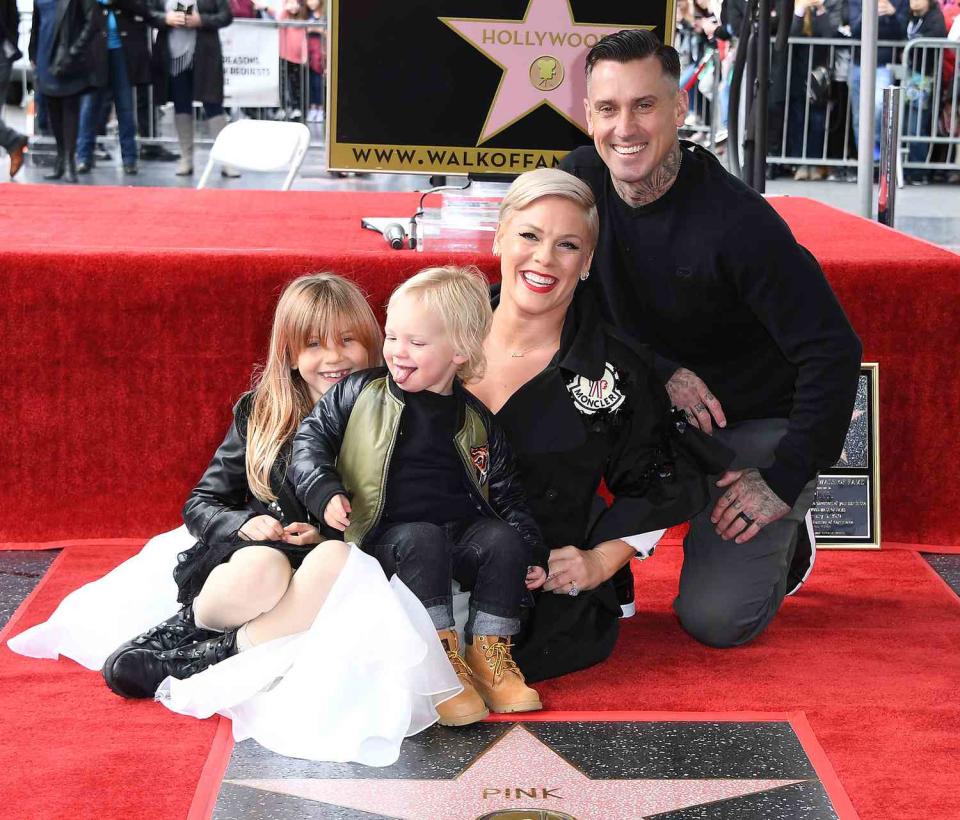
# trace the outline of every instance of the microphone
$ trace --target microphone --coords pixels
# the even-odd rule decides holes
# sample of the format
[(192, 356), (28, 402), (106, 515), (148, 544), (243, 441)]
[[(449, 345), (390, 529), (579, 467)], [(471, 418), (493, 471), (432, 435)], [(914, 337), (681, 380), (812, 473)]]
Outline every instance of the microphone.
[(398, 223), (390, 223), (383, 228), (382, 233), (389, 246), (395, 250), (401, 250), (403, 247), (406, 233), (402, 225)]

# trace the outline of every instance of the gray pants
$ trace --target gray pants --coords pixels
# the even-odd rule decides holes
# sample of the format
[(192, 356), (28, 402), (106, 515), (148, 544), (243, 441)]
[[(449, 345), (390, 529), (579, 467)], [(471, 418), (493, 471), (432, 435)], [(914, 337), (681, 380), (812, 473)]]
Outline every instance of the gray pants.
[(10, 153), (23, 137), (20, 133), (5, 124), (2, 118), (2, 107), (6, 99), (7, 92), (12, 73), (12, 62), (0, 55), (0, 146)]
[[(723, 489), (716, 486), (717, 475), (710, 478), (711, 499), (704, 511), (691, 520), (689, 532), (684, 542), (684, 560), (680, 578), (679, 593), (674, 602), (674, 609), (684, 629), (702, 643), (716, 647), (728, 647), (747, 643), (761, 633), (774, 617), (785, 597), (787, 573), (797, 540), (798, 529), (814, 499), (816, 477), (805, 486), (792, 510), (784, 517), (766, 526), (751, 540), (742, 544), (721, 540), (709, 517)], [(750, 467), (763, 468), (771, 465), (776, 446), (787, 430), (787, 419), (765, 419), (738, 423), (715, 431), (714, 435), (737, 453), (731, 469)]]

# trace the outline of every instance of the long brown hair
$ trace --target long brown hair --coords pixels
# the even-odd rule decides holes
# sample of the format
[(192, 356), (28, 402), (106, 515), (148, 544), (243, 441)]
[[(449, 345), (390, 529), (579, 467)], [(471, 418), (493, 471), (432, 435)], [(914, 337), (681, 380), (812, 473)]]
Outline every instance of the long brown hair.
[(281, 448), (295, 433), (300, 423), (313, 407), (308, 386), (295, 368), (297, 359), (311, 339), (330, 340), (350, 331), (367, 350), (369, 367), (377, 366), (382, 360), (382, 333), (364, 294), (354, 283), (329, 272), (301, 276), (286, 286), (279, 299), (275, 313), (266, 364), (255, 378), (253, 404), (247, 427), (246, 469), (248, 484), (253, 494), (266, 504), (277, 499), (270, 486), (270, 472)]

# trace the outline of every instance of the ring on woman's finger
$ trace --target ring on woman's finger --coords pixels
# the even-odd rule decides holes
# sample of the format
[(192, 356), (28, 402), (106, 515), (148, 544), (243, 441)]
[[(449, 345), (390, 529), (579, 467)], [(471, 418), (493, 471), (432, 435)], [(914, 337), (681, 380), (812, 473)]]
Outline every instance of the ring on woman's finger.
[(575, 582), (572, 582), (567, 594), (572, 597), (576, 597), (580, 593), (580, 589), (578, 587)]

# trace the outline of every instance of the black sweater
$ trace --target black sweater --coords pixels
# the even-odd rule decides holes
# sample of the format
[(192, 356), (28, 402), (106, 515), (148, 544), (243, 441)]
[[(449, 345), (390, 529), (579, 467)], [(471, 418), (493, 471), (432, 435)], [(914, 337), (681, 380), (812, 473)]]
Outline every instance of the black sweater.
[(652, 204), (633, 210), (614, 191), (606, 168), (593, 146), (579, 148), (566, 157), (561, 166), (589, 183), (599, 203), (601, 233), (588, 284), (597, 296), (606, 320), (638, 342), (649, 344), (658, 355), (658, 371), (664, 380), (680, 365), (700, 376), (722, 403), (728, 422), (765, 418), (789, 418), (789, 430), (778, 446), (772, 466), (760, 472), (775, 493), (791, 506), (814, 473), (833, 464), (839, 455), (851, 415), (861, 355), (860, 344), (814, 257), (794, 240), (789, 228), (762, 197), (727, 172), (710, 153), (683, 142), (683, 158), (676, 183)]

